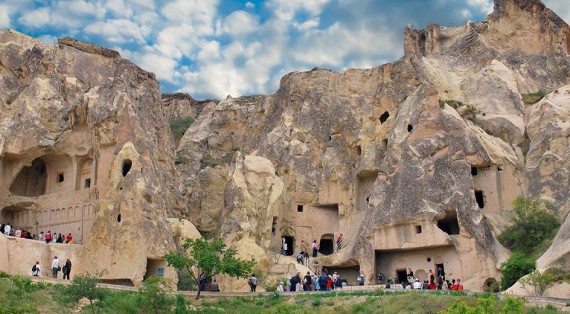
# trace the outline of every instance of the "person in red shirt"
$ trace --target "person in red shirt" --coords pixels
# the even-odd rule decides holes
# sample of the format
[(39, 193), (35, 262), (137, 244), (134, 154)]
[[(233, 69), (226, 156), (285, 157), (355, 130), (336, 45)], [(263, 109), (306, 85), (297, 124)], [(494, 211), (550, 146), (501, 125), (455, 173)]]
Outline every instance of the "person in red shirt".
[(428, 288), (430, 290), (435, 290), (436, 288), (435, 282), (432, 280), (430, 280)]
[(71, 243), (72, 241), (72, 236), (70, 232), (66, 237), (66, 243)]

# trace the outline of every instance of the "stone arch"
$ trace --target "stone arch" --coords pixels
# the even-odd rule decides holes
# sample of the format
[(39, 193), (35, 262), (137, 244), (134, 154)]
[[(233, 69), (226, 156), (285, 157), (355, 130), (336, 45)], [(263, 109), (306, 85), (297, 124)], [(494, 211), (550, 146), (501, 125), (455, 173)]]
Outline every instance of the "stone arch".
[(94, 215), (93, 210), (93, 206), (94, 205), (90, 204), (88, 206), (88, 214), (89, 212), (88, 216), (91, 217)]
[(78, 216), (80, 208), (78, 207), (80, 206), (75, 206), (73, 218), (75, 219), (79, 218)]
[(49, 223), (52, 224), (50, 223), (56, 220), (55, 213), (55, 209), (51, 209), (49, 215)]
[(14, 195), (32, 197), (40, 196), (46, 194), (47, 170), (46, 161), (42, 158), (37, 158), (32, 161), (31, 166), (24, 166), (19, 172), (13, 181), (10, 187), (10, 192)]
[(41, 223), (44, 224), (48, 224), (49, 222), (49, 215), (48, 210), (44, 210), (42, 214), (42, 219)]
[(66, 221), (70, 221), (73, 217), (73, 207), (69, 207), (67, 211), (67, 214)]
[(415, 277), (419, 279), (421, 281), (428, 280), (427, 272), (423, 269), (417, 269), (414, 273)]

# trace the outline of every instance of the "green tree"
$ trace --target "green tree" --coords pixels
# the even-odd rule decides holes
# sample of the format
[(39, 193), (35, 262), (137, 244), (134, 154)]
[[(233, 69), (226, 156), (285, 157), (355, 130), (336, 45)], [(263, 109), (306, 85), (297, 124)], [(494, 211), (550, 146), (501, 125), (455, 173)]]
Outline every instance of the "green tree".
[(186, 131), (195, 121), (194, 117), (188, 116), (187, 117), (179, 118), (173, 118), (173, 119), (169, 121), (170, 128), (174, 136), (176, 143), (178, 143), (183, 136)]
[(235, 256), (237, 252), (235, 249), (227, 248), (221, 238), (215, 238), (211, 242), (201, 239), (186, 239), (182, 245), (184, 252), (171, 251), (165, 257), (168, 265), (180, 270), (186, 270), (198, 287), (197, 292), (196, 299), (200, 298), (199, 276), (203, 272), (207, 279), (219, 274), (226, 274), (232, 277), (241, 278), (246, 278), (251, 273), (254, 261), (244, 261), (239, 259)]
[(501, 267), (501, 287), (504, 291), (509, 288), (521, 278), (526, 275), (532, 272), (535, 268), (535, 260), (532, 258), (520, 252), (515, 252)]
[(539, 198), (527, 199), (519, 197), (514, 202), (513, 210), (514, 214), (511, 219), (513, 224), (502, 233), (498, 239), (502, 244), (514, 251), (520, 251), (526, 254), (541, 253), (536, 251), (544, 241), (552, 238), (560, 224), (560, 220), (549, 209), (549, 204), (544, 209)]
[(92, 275), (88, 273), (86, 275), (82, 276), (79, 275), (74, 277), (71, 284), (67, 287), (66, 291), (69, 296), (78, 299), (85, 298), (89, 300), (90, 306), (92, 313), (95, 313), (95, 310), (93, 302), (95, 300), (102, 300), (105, 295), (104, 289), (97, 287), (100, 275)]
[(142, 307), (150, 312), (155, 313), (164, 313), (169, 311), (174, 301), (166, 294), (170, 291), (168, 281), (162, 277), (155, 276), (151, 276), (145, 280), (142, 287), (138, 289), (139, 297), (139, 303)]
[(545, 290), (549, 287), (553, 285), (556, 278), (556, 276), (552, 274), (548, 273), (541, 273), (537, 270), (535, 270), (529, 274), (524, 278), (520, 281), (524, 289), (533, 288), (535, 296), (542, 296)]

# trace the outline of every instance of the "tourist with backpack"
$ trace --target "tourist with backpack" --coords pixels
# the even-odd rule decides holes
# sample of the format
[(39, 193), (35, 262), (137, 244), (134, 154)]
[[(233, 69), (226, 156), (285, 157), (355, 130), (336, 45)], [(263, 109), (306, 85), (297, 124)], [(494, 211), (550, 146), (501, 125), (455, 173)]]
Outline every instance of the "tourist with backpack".
[(41, 270), (40, 268), (39, 261), (37, 261), (32, 267), (32, 276), (39, 277), (39, 275)]

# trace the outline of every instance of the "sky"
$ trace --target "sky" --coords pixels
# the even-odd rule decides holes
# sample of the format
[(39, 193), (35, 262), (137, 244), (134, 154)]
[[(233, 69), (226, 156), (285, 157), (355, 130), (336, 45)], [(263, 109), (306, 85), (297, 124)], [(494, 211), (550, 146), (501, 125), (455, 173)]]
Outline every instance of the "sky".
[[(420, 30), (432, 21), (444, 26), (460, 26), (469, 20), (476, 21), (484, 19), (493, 9), (493, 0), (253, 0), (249, 1), (229, 0), (0, 0), (0, 29), (13, 29), (50, 43), (67, 36), (119, 51), (122, 57), (131, 60), (145, 70), (155, 73), (161, 84), (161, 93), (187, 92), (196, 99), (221, 98), (274, 93), (278, 88), (281, 77), (292, 71), (306, 71), (316, 67), (340, 70), (351, 68), (369, 68), (397, 60), (403, 56), (403, 31), (409, 23)], [(570, 7), (567, 0), (542, 0), (566, 21), (570, 21)]]

